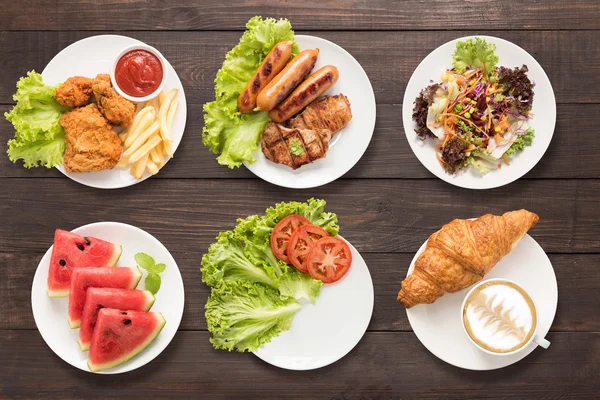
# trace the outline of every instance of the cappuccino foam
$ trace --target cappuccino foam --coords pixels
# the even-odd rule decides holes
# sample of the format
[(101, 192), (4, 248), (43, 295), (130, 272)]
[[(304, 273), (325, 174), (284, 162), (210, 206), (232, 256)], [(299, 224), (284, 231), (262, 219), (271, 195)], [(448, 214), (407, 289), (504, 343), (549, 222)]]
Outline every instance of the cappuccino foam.
[(511, 352), (520, 348), (527, 343), (534, 333), (537, 322), (536, 310), (532, 300), (523, 289), (513, 283), (502, 281), (492, 281), (479, 287), (467, 298), (463, 311), (464, 323), (468, 334), (476, 343), (486, 350), (499, 353)]

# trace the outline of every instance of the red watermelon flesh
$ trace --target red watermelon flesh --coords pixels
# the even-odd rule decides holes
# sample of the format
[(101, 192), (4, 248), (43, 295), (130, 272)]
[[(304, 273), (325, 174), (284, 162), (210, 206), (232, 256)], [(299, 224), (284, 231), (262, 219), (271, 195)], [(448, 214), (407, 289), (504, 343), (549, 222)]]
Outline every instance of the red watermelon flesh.
[(84, 307), (86, 292), (89, 287), (110, 288), (117, 288), (134, 289), (137, 285), (142, 275), (138, 268), (118, 267), (81, 267), (74, 270), (72, 275), (68, 310), (68, 321), (71, 328), (74, 329), (80, 326), (82, 312)]
[(144, 290), (109, 288), (99, 288), (91, 287), (87, 289), (84, 306), (81, 318), (81, 322), (79, 334), (79, 344), (82, 351), (88, 351), (93, 332), (97, 320), (98, 310), (105, 308), (110, 308), (122, 310), (143, 311), (148, 311), (153, 305), (155, 298), (150, 291)]
[(88, 360), (88, 365), (91, 371), (95, 372), (115, 367), (131, 359), (140, 353), (153, 342), (166, 323), (161, 313), (137, 311), (121, 311), (116, 309), (104, 308), (99, 311), (96, 325), (92, 336)]
[(69, 295), (71, 278), (73, 269), (77, 267), (94, 267), (113, 266), (117, 263), (122, 251), (121, 246), (99, 239), (92, 237), (82, 237), (76, 234), (64, 230), (56, 229), (48, 276), (47, 293), (49, 297), (65, 297)]

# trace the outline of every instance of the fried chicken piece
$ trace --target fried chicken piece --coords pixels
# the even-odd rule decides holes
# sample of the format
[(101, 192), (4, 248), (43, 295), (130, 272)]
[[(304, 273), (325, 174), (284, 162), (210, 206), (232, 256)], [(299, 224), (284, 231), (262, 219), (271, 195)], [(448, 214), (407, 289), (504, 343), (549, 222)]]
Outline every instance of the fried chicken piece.
[(334, 135), (345, 127), (352, 118), (350, 104), (346, 96), (342, 94), (331, 96), (326, 95), (319, 98), (305, 108), (303, 112), (289, 121), (289, 128), (320, 130), (325, 129), (330, 131)]
[(70, 172), (94, 172), (114, 168), (120, 158), (122, 150), (122, 143), (116, 132), (100, 112), (96, 104), (91, 104), (66, 113), (61, 117), (60, 122), (66, 132), (66, 149), (64, 157), (64, 165), (66, 170)]
[(136, 108), (135, 104), (117, 94), (113, 89), (111, 85), (110, 79), (106, 80), (107, 74), (101, 74), (96, 77), (92, 86), (93, 93), (96, 98), (99, 109), (107, 120), (114, 125), (120, 125), (124, 127), (131, 125)]
[(93, 93), (92, 90), (92, 86), (94, 82), (94, 79), (80, 76), (74, 76), (69, 78), (62, 84), (57, 89), (54, 96), (57, 101), (61, 104), (68, 107), (79, 107), (88, 104)]

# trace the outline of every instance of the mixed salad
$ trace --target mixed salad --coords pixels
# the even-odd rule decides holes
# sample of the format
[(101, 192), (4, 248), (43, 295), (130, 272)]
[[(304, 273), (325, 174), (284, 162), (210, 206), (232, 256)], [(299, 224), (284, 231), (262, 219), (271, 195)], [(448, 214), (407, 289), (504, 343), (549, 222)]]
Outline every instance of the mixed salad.
[(305, 299), (314, 303), (319, 295), (322, 285), (336, 282), (346, 274), (352, 263), (351, 251), (347, 243), (337, 236), (339, 228), (336, 214), (325, 211), (325, 200), (310, 199), (306, 202), (282, 202), (266, 210), (265, 215), (253, 215), (240, 220), (233, 230), (221, 232), (202, 259), (202, 281), (212, 288), (205, 307), (208, 329), (211, 333), (211, 342), (216, 349), (244, 351), (254, 351), (284, 331), (290, 329), (293, 318), (302, 305), (299, 299)]
[(531, 111), (534, 94), (534, 85), (527, 76), (528, 70), (526, 65), (513, 68), (497, 67), (498, 58), (495, 53), (496, 46), (480, 38), (472, 38), (467, 40), (458, 42), (453, 57), (453, 67), (443, 73), (441, 82), (433, 83), (422, 90), (414, 102), (413, 119), (417, 125), (415, 131), (421, 139), (432, 138), (440, 141), (436, 146), (436, 155), (439, 162), (449, 174), (453, 174), (470, 166), (475, 168), (482, 174), (501, 167), (503, 163), (510, 165), (509, 158), (531, 144), (534, 137), (534, 131), (527, 123), (533, 116)]

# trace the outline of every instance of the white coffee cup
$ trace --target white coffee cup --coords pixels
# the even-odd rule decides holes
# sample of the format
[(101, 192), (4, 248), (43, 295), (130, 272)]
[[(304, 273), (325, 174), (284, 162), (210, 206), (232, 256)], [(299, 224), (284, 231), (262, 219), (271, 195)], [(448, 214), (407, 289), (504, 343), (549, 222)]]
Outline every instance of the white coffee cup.
[[(464, 300), (460, 309), (461, 315), (461, 321), (464, 333), (472, 344), (480, 350), (486, 353), (497, 356), (509, 356), (517, 353), (528, 347), (531, 342), (533, 342), (545, 349), (549, 348), (550, 342), (543, 337), (538, 333), (539, 317), (537, 311), (537, 306), (526, 290), (516, 283), (508, 279), (494, 278), (488, 280), (482, 281), (477, 284), (469, 291)], [(498, 352), (489, 350), (483, 347), (472, 338), (466, 327), (464, 313), (465, 307), (472, 294), (478, 290), (483, 285), (489, 285), (495, 282), (501, 283), (507, 283), (510, 285), (514, 285), (522, 291), (521, 295), (525, 294), (529, 299), (533, 305), (533, 309), (535, 324), (533, 332), (527, 341), (522, 344), (515, 350), (507, 352)]]

